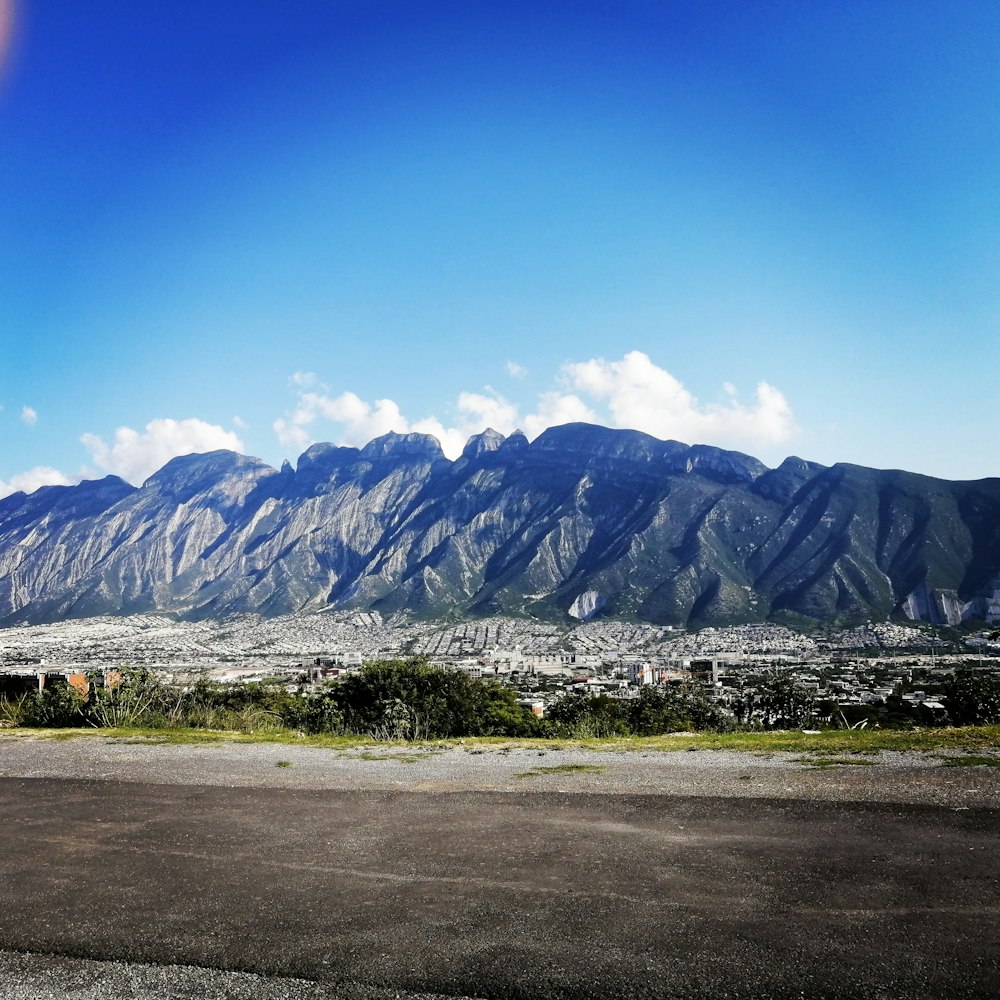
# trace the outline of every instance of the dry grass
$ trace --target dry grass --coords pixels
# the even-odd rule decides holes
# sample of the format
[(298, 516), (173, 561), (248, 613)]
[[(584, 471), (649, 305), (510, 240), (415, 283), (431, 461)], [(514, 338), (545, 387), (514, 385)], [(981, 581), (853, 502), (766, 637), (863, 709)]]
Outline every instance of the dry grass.
[(1000, 757), (980, 755), (962, 755), (960, 756), (954, 756), (942, 757), (942, 766), (951, 767), (974, 767), (983, 766), (995, 768), (1000, 768)]
[(538, 766), (526, 772), (515, 774), (515, 778), (523, 778), (538, 777), (555, 774), (589, 773), (587, 774), (600, 773), (606, 770), (606, 766), (587, 764), (563, 764), (548, 766)]
[[(435, 749), (460, 748), (468, 751), (526, 749), (553, 751), (583, 749), (617, 752), (672, 752), (682, 750), (725, 750), (765, 754), (784, 751), (825, 754), (872, 754), (881, 751), (955, 751), (1000, 750), (1000, 725), (975, 727), (860, 731), (834, 730), (808, 734), (800, 731), (676, 734), (666, 736), (569, 740), (486, 738), (472, 738), (391, 744), (408, 754)], [(218, 743), (262, 743), (347, 750), (388, 746), (367, 736), (321, 734), (306, 736), (286, 729), (251, 733), (183, 728), (153, 729), (3, 729), (0, 739), (25, 738), (60, 740), (83, 738), (96, 738), (150, 744), (199, 745)]]

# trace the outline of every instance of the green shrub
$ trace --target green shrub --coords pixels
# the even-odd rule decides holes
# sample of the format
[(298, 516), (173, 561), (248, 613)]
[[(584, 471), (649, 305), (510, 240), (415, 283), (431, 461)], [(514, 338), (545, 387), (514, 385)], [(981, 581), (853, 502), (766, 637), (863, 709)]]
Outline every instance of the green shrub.
[(525, 708), (518, 705), (516, 693), (492, 680), (477, 680), (462, 672), (434, 667), (419, 659), (382, 661), (369, 664), (330, 688), (330, 695), (342, 715), (344, 730), (387, 740), (435, 739), (464, 736), (528, 736), (537, 729), (535, 717)]
[(943, 700), (952, 721), (957, 725), (986, 725), (1000, 723), (1000, 680), (990, 676), (968, 670), (958, 671), (945, 687)]
[(133, 668), (120, 671), (120, 681), (116, 685), (93, 689), (83, 713), (89, 723), (100, 728), (122, 728), (162, 724), (169, 713), (173, 699), (169, 690), (149, 670), (142, 668)]
[(20, 725), (35, 728), (56, 728), (71, 727), (83, 725), (86, 717), (86, 700), (71, 685), (50, 685), (39, 692), (35, 692), (23, 697), (20, 706)]

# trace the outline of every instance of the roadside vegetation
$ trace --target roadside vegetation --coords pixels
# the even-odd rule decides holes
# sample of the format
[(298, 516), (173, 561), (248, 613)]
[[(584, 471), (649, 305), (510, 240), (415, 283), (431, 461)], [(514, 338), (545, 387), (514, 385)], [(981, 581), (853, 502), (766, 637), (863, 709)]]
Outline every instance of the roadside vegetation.
[(516, 692), (492, 680), (479, 680), (413, 659), (374, 662), (341, 680), (313, 688), (291, 688), (283, 683), (214, 684), (204, 679), (184, 689), (167, 685), (145, 669), (124, 670), (114, 687), (91, 684), (87, 694), (65, 685), (20, 695), (0, 693), (0, 730), (45, 732), (55, 738), (89, 732), (141, 742), (202, 743), (220, 740), (263, 741), (347, 748), (365, 743), (403, 743), (464, 742), (468, 745), (511, 744), (653, 750), (716, 749), (838, 754), (917, 749), (988, 750), (1000, 748), (1000, 681), (978, 674), (957, 674), (940, 695), (957, 727), (925, 727), (905, 718), (894, 727), (857, 730), (822, 723), (813, 702), (786, 677), (777, 677), (754, 688), (752, 711), (728, 715), (695, 684), (644, 687), (637, 698), (622, 699), (571, 692), (549, 706), (543, 719), (518, 703)]
[(407, 742), (469, 737), (541, 738), (593, 738), (650, 735), (681, 730), (724, 731), (735, 724), (695, 686), (644, 689), (639, 699), (622, 700), (571, 693), (553, 705), (543, 720), (518, 703), (517, 692), (493, 680), (476, 680), (461, 672), (434, 667), (419, 659), (374, 662), (341, 680), (313, 688), (290, 689), (285, 683), (216, 684), (203, 679), (185, 689), (166, 685), (145, 669), (122, 670), (120, 682), (104, 688), (92, 683), (86, 695), (66, 684), (16, 696), (0, 695), (0, 726), (23, 728), (84, 728), (126, 730), (200, 731), (261, 735), (299, 734), (363, 737), (376, 741)]

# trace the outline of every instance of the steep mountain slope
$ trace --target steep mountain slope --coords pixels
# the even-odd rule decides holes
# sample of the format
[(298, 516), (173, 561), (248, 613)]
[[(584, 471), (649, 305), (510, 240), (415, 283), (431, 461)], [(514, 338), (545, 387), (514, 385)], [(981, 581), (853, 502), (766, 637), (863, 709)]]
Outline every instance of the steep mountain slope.
[(905, 473), (839, 465), (827, 468), (792, 457), (773, 470), (743, 454), (659, 440), (640, 433), (577, 424), (549, 429), (531, 444), (518, 432), (506, 438), (490, 430), (471, 439), (458, 461), (448, 461), (435, 439), (421, 434), (387, 435), (360, 449), (315, 445), (281, 471), (229, 451), (175, 458), (137, 489), (114, 477), (73, 487), (52, 487), (0, 500), (0, 622), (159, 610), (197, 618), (249, 610), (271, 615), (334, 606), (408, 610), (423, 615), (495, 612), (586, 616), (597, 613), (677, 624), (723, 623), (800, 616), (828, 622), (895, 615), (945, 622), (1000, 617), (1000, 479), (956, 484)]

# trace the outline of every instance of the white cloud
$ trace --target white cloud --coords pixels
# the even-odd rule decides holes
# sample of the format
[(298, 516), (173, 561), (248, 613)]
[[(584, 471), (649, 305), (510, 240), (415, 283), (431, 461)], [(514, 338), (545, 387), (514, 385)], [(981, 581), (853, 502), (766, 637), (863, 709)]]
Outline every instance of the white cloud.
[(463, 430), (452, 427), (446, 427), (433, 416), (416, 422), (407, 427), (410, 432), (429, 434), (438, 440), (446, 456), (453, 459), (459, 457), (470, 435)]
[(240, 430), (246, 429), (248, 426), (247, 422), (239, 415), (234, 415), (231, 419), (233, 426)]
[(461, 391), (456, 398), (454, 420), (447, 424), (432, 416), (410, 421), (395, 401), (386, 397), (368, 403), (350, 390), (334, 397), (300, 387), (296, 407), (272, 423), (281, 444), (302, 450), (315, 440), (316, 430), (342, 445), (360, 446), (388, 431), (429, 433), (438, 438), (447, 456), (457, 458), (469, 436), (489, 427), (507, 435), (519, 427), (532, 439), (549, 427), (572, 422), (587, 422), (640, 430), (660, 438), (744, 448), (782, 444), (797, 432), (792, 410), (783, 393), (765, 381), (758, 382), (752, 403), (741, 403), (736, 387), (728, 381), (721, 385), (726, 402), (702, 404), (673, 374), (655, 364), (645, 353), (633, 351), (614, 361), (596, 358), (564, 365), (556, 380), (560, 387), (539, 393), (532, 408), (526, 412), (488, 386), (480, 392)]
[(474, 427), (474, 433), (490, 427), (503, 433), (508, 433), (517, 427), (519, 418), (517, 406), (495, 393), (484, 394), (468, 392), (461, 392), (458, 397), (457, 408), (464, 416), (463, 424)]
[(522, 379), (526, 377), (528, 373), (528, 369), (522, 365), (509, 360), (506, 363), (505, 368), (507, 375), (513, 378)]
[(193, 418), (178, 420), (161, 418), (149, 422), (141, 432), (125, 426), (116, 429), (113, 441), (110, 445), (97, 435), (89, 433), (82, 435), (81, 441), (89, 451), (93, 463), (105, 472), (112, 473), (136, 484), (140, 483), (171, 459), (180, 455), (226, 449), (242, 452), (246, 449), (238, 435), (219, 426)]
[(73, 481), (58, 470), (50, 467), (39, 466), (22, 473), (16, 474), (8, 480), (0, 479), (0, 497), (5, 497), (15, 492), (22, 491), (29, 494), (43, 486), (52, 485), (71, 485)]
[(289, 379), (290, 384), (302, 388), (319, 387), (326, 388), (315, 372), (311, 372), (297, 371), (292, 374)]
[(389, 432), (430, 434), (437, 438), (448, 456), (454, 458), (460, 454), (469, 436), (490, 426), (502, 433), (508, 433), (517, 426), (518, 411), (514, 405), (488, 388), (482, 393), (460, 392), (456, 407), (460, 417), (457, 426), (447, 426), (434, 416), (411, 421), (404, 415), (396, 402), (388, 398), (369, 403), (350, 391), (334, 397), (312, 392), (300, 392), (296, 408), (272, 423), (280, 442), (285, 446), (303, 449), (315, 440), (313, 433), (314, 425), (322, 419), (338, 426), (334, 438), (338, 444), (360, 447), (374, 438)]
[(36, 425), (38, 418), (37, 410), (30, 406), (26, 405), (22, 407), (20, 415), (20, 420), (29, 427), (32, 427)]
[(573, 422), (602, 423), (601, 418), (596, 414), (576, 395), (550, 391), (539, 394), (536, 412), (527, 415), (523, 422), (523, 430), (529, 439), (534, 439), (547, 428)]
[(346, 392), (335, 398), (314, 392), (301, 392), (295, 409), (287, 416), (274, 421), (273, 426), (282, 444), (302, 448), (312, 442), (310, 427), (321, 417), (331, 422), (341, 425), (340, 444), (361, 445), (376, 437), (392, 431), (403, 433), (410, 431), (409, 422), (402, 415), (397, 404), (389, 399), (376, 400), (373, 405), (361, 400), (354, 392)]
[(572, 387), (606, 405), (612, 426), (638, 429), (661, 438), (671, 438), (687, 442), (746, 446), (779, 444), (793, 436), (797, 429), (790, 405), (780, 391), (763, 380), (757, 384), (754, 404), (746, 405), (739, 401), (735, 387), (730, 383), (722, 384), (729, 401), (724, 404), (702, 404), (668, 371), (655, 365), (646, 354), (633, 350), (618, 361), (596, 359), (564, 366), (564, 375)]

